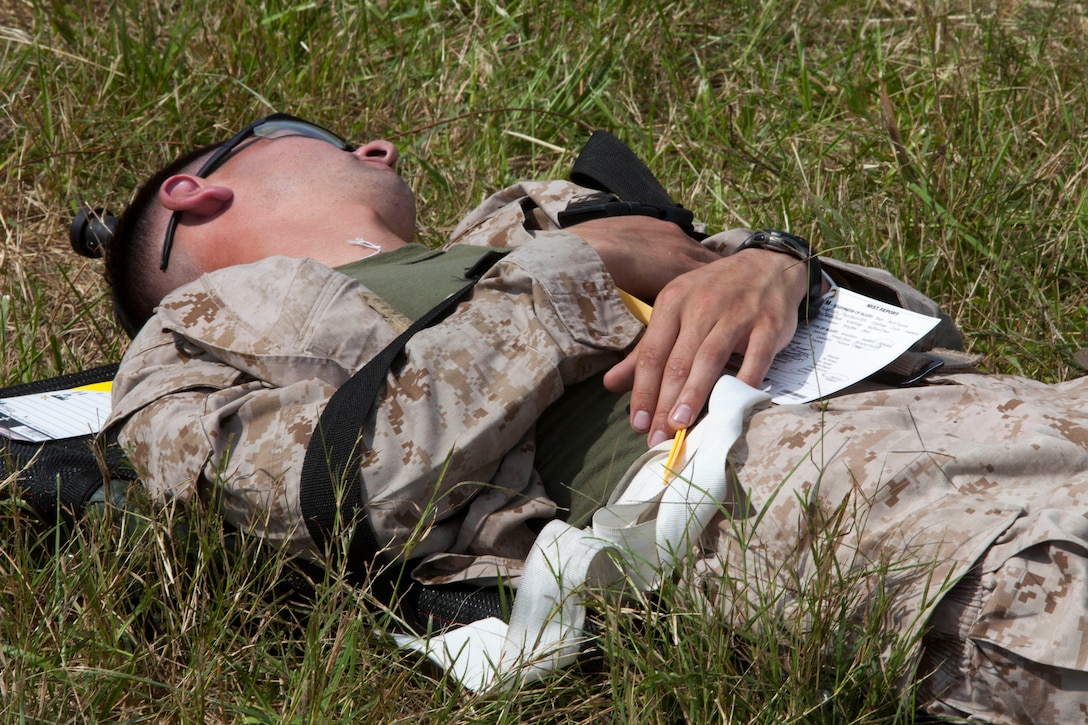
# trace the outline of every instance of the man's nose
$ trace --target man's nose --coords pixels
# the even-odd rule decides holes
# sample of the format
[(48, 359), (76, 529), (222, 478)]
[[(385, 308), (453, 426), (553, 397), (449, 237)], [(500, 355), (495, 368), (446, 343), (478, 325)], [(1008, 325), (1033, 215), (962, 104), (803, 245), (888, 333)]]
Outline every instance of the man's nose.
[(358, 148), (353, 152), (358, 158), (370, 161), (379, 161), (385, 164), (391, 169), (395, 170), (396, 164), (399, 157), (399, 153), (396, 147), (389, 141), (383, 139), (379, 139), (368, 142)]

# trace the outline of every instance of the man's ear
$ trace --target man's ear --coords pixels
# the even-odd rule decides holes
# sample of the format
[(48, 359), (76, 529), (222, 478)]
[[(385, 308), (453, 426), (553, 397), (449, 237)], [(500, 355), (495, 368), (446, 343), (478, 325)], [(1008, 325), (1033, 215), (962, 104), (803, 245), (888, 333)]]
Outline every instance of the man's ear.
[(158, 196), (161, 204), (172, 211), (186, 212), (207, 218), (215, 216), (229, 205), (233, 198), (233, 192), (230, 188), (220, 185), (211, 184), (205, 179), (186, 174), (170, 176), (160, 187)]

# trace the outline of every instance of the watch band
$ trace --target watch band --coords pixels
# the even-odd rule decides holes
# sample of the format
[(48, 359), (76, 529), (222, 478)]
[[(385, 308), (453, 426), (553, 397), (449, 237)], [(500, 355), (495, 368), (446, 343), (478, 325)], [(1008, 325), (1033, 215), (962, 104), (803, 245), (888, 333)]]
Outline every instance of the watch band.
[(803, 238), (780, 230), (764, 229), (755, 232), (743, 243), (738, 247), (735, 253), (747, 249), (763, 249), (790, 255), (806, 264), (808, 273), (808, 291), (798, 310), (798, 322), (812, 320), (819, 310), (823, 300), (823, 272), (817, 256), (812, 253), (810, 244)]

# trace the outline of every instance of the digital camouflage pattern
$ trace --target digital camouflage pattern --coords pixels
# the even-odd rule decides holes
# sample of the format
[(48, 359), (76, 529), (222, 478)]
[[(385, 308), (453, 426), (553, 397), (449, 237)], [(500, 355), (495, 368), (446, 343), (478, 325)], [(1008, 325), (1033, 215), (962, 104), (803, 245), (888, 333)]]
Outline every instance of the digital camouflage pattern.
[[(699, 540), (695, 575), (722, 617), (771, 588), (788, 614), (792, 591), (823, 575), (855, 582), (859, 617), (874, 598), (886, 599), (888, 630), (920, 641), (929, 622), (920, 661), (934, 713), (982, 713), (998, 722), (1020, 711), (1054, 721), (1083, 721), (1081, 697), (1069, 687), (1088, 662), (1085, 554), (1088, 549), (1088, 381), (1049, 386), (1018, 378), (952, 372), (922, 387), (902, 389), (856, 388), (819, 404), (773, 407), (754, 414), (731, 459), (737, 494)], [(363, 471), (373, 526), (388, 555), (413, 559), (415, 578), (430, 583), (516, 577), (534, 537), (532, 523), (556, 515), (533, 469), (535, 418), (570, 385), (611, 366), (643, 329), (624, 308), (598, 256), (574, 234), (557, 229), (555, 217), (570, 201), (594, 193), (565, 182), (522, 183), (493, 196), (458, 226), (449, 243), (516, 248), (487, 274), (451, 317), (409, 341), (406, 365), (391, 377), (363, 434)], [(331, 393), (395, 337), (395, 324), (360, 284), (313, 261), (275, 258), (210, 274), (170, 295), (130, 347), (115, 385), (112, 421), (153, 496), (182, 501), (217, 490), (229, 521), (307, 555), (319, 556), (299, 514), (298, 478), (310, 436)], [(884, 272), (827, 261), (837, 283), (943, 320), (918, 347), (960, 347), (960, 334), (932, 302)], [(723, 254), (733, 251), (749, 232), (735, 229), (703, 242)], [(836, 566), (817, 556), (821, 542), (835, 554)], [(1008, 703), (984, 711), (982, 702)]]
[[(407, 346), (407, 360), (380, 396), (374, 419), (365, 432), (362, 468), (374, 531), (390, 553), (416, 558), (448, 553), (459, 563), (486, 556), (479, 564), (493, 578), (497, 566), (518, 568), (535, 536), (525, 521), (555, 514), (533, 471), (533, 426), (537, 417), (564, 389), (615, 362), (642, 329), (616, 298), (611, 281), (592, 248), (567, 233), (512, 252), (479, 281), (471, 298), (443, 324), (420, 332)], [(319, 557), (299, 516), (298, 479), (307, 446), (324, 404), (336, 388), (391, 340), (394, 332), (366, 304), (357, 283), (312, 261), (272, 258), (256, 264), (213, 273), (172, 295), (133, 346), (115, 386), (115, 420), (128, 419), (121, 436), (153, 496), (185, 500), (214, 485), (233, 524)], [(453, 575), (464, 567), (429, 562)]]
[[(779, 406), (756, 413), (730, 459), (744, 500), (710, 526), (701, 543), (705, 555), (698, 568), (707, 585), (723, 589), (717, 603), (728, 610), (736, 602), (733, 579), (741, 571), (762, 589), (747, 593), (765, 604), (768, 592), (790, 592), (819, 576), (838, 578), (856, 589), (858, 617), (878, 596), (888, 601), (887, 627), (908, 637), (920, 637), (936, 606), (944, 628), (927, 636), (921, 675), (942, 667), (922, 691), (946, 700), (930, 709), (947, 715), (985, 712), (990, 721), (1003, 722), (1002, 712), (1032, 713), (1031, 722), (1082, 722), (1085, 717), (1087, 679), (1081, 674), (1088, 664), (1088, 517), (1088, 378), (1050, 386), (1017, 377), (955, 374), (940, 376), (924, 387), (847, 394), (805, 406)], [(1022, 670), (1014, 667), (964, 684), (962, 674), (996, 666), (986, 650), (1050, 667), (1050, 673), (1079, 678), (1080, 686), (1057, 693), (1049, 687), (1017, 685)], [(964, 592), (937, 603), (981, 558), (981, 567), (962, 586), (973, 606), (959, 607)], [(819, 555), (834, 550), (837, 566)], [(1001, 696), (992, 691), (996, 682), (1009, 690)], [(790, 597), (779, 603), (789, 612)]]

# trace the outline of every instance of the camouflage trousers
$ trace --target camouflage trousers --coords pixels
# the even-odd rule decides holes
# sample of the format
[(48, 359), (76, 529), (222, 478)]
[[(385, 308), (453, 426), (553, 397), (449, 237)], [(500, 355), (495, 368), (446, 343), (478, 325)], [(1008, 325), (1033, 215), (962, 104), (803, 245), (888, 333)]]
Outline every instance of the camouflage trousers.
[(919, 700), (932, 715), (977, 719), (994, 723), (1088, 723), (1088, 674), (1083, 653), (1049, 656), (1065, 642), (1078, 639), (1088, 627), (1088, 551), (1070, 541), (1046, 541), (1031, 546), (1007, 559), (993, 550), (952, 589), (936, 609), (924, 640), (919, 674)]

